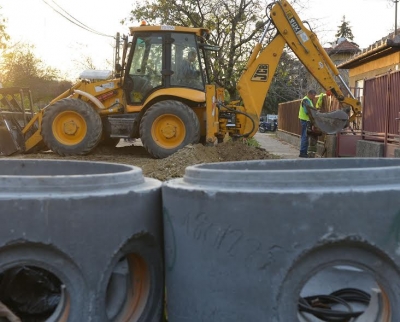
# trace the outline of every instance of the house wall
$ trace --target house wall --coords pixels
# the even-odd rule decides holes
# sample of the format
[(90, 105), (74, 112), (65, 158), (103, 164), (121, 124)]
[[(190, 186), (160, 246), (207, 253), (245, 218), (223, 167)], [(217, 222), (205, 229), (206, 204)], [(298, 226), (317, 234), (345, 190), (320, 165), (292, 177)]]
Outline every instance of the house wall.
[(334, 64), (338, 65), (343, 62), (344, 62), (353, 56), (353, 52), (346, 52), (344, 53), (340, 53), (330, 54), (330, 57)]
[(379, 58), (375, 60), (349, 70), (349, 87), (355, 87), (356, 81), (362, 79), (367, 79), (387, 73), (389, 70), (394, 71), (400, 70), (400, 51), (392, 54), (385, 57)]

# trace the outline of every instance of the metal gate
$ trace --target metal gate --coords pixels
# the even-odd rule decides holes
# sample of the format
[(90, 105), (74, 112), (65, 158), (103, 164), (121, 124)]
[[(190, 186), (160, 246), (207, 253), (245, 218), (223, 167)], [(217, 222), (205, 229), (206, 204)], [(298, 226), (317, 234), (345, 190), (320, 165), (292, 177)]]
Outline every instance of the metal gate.
[(363, 139), (368, 140), (382, 142), (384, 143), (384, 157), (394, 157), (394, 150), (399, 147), (399, 133), (398, 120), (400, 109), (400, 94), (399, 90), (400, 84), (400, 71), (395, 72), (388, 72), (387, 74), (370, 79), (365, 81), (365, 94), (363, 118)]
[(344, 131), (338, 135), (337, 156), (356, 156), (356, 144), (359, 139), (384, 143), (384, 157), (394, 157), (394, 153), (395, 149), (399, 148), (399, 127), (400, 103), (400, 71), (392, 72), (366, 80), (365, 79), (364, 85), (363, 110), (360, 131)]

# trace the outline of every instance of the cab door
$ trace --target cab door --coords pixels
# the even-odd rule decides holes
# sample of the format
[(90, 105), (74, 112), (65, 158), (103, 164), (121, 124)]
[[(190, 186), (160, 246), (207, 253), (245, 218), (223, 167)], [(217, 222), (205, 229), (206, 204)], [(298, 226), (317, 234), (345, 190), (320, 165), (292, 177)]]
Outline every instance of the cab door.
[(125, 83), (126, 95), (128, 103), (133, 105), (137, 104), (140, 105), (148, 96), (151, 93), (157, 89), (164, 87), (164, 80), (162, 75), (164, 56), (163, 35), (160, 33), (145, 33), (137, 35), (133, 38), (131, 53), (128, 63), (129, 67), (125, 75)]
[[(199, 51), (197, 42), (196, 35), (192, 33), (183, 33), (173, 32), (171, 35), (171, 47), (170, 64), (172, 72), (170, 85), (173, 87), (186, 87), (204, 91), (205, 89), (204, 64), (201, 63), (204, 59)], [(188, 64), (190, 64), (190, 69), (191, 71), (189, 75), (186, 73)], [(188, 57), (194, 52), (194, 60)]]

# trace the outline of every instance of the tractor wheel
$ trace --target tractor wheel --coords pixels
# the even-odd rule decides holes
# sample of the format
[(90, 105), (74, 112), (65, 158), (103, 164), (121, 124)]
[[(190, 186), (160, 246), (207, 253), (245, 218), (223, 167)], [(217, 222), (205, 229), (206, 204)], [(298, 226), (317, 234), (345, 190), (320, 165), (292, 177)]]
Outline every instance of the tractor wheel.
[(148, 152), (155, 158), (165, 158), (187, 145), (198, 143), (200, 139), (200, 125), (197, 117), (193, 110), (183, 103), (175, 100), (166, 100), (155, 103), (147, 110), (143, 116), (140, 125), (140, 137), (143, 145)]
[(101, 139), (102, 129), (102, 123), (99, 114), (87, 103), (79, 99), (65, 98), (46, 108), (44, 114), (42, 122), (42, 136), (45, 143), (50, 149), (61, 156), (76, 155), (84, 155), (90, 153), (96, 146)]

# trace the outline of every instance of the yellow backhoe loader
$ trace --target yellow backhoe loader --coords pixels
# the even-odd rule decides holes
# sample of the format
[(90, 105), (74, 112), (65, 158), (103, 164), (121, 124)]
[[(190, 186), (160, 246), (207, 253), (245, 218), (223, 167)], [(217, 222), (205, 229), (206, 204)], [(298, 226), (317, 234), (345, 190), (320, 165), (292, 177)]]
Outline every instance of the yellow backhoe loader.
[[(350, 95), (350, 91), (341, 78), (338, 71), (312, 31), (306, 28), (290, 4), (285, 0), (272, 2), (267, 8), (268, 19), (261, 37), (255, 46), (237, 85), (241, 100), (224, 103), (224, 89), (209, 84), (209, 51), (215, 49), (206, 43), (210, 33), (208, 29), (170, 26), (144, 26), (130, 28), (130, 36), (123, 39), (122, 64), (117, 64), (115, 79), (96, 71), (81, 76), (82, 80), (36, 113), (20, 104), (13, 95), (23, 95), (25, 90), (0, 90), (2, 110), (0, 120), (0, 131), (9, 133), (1, 136), (0, 148), (3, 154), (10, 154), (18, 151), (27, 153), (46, 147), (63, 156), (88, 154), (99, 144), (116, 145), (121, 138), (140, 138), (147, 151), (155, 158), (167, 157), (186, 145), (203, 141), (213, 145), (227, 134), (233, 137), (252, 137), (257, 131), (262, 107), (285, 45), (289, 46), (293, 52), (326, 91), (330, 91), (343, 105), (352, 109), (352, 116), (361, 112), (360, 102)], [(330, 115), (312, 111), (314, 122), (323, 132), (335, 132), (341, 130), (348, 121), (348, 114), (339, 110)], [(186, 58), (193, 51), (195, 60), (190, 62), (190, 76), (186, 75), (188, 70)], [(267, 33), (274, 30), (276, 34), (272, 41), (263, 45)], [(347, 91), (345, 97), (336, 78)]]

